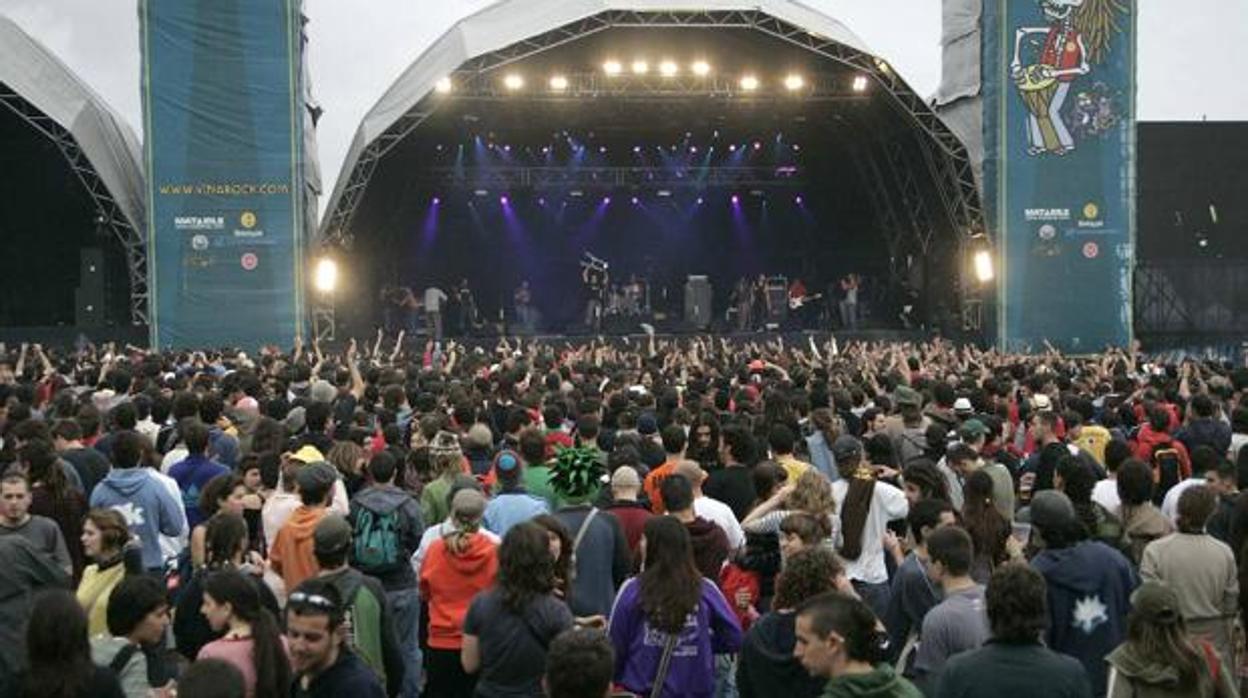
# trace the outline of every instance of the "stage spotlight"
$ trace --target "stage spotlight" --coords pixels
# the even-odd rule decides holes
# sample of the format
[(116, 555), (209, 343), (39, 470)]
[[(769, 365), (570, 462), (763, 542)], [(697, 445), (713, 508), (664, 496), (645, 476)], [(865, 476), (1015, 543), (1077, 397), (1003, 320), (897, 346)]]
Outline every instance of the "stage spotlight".
[(805, 84), (802, 76), (797, 74), (790, 74), (785, 79), (784, 84), (786, 89), (790, 91), (795, 91), (801, 89)]
[(710, 65), (705, 61), (700, 60), (694, 62), (691, 67), (693, 73), (698, 76), (705, 76), (709, 74), (710, 70)]
[(799, 144), (793, 144), (792, 146), (792, 150), (795, 151), (800, 151), (800, 149), (801, 149)]
[(501, 196), (499, 200), (501, 205), (505, 206), (509, 205), (509, 197), (505, 195)]
[(679, 69), (677, 65), (674, 61), (666, 60), (660, 64), (660, 74), (665, 77), (672, 77), (677, 75)]
[(336, 262), (331, 258), (327, 257), (323, 257), (318, 260), (315, 268), (314, 277), (314, 281), (315, 287), (319, 292), (327, 294), (333, 293), (336, 287), (338, 279), (338, 268)]
[(634, 60), (631, 66), (633, 74), (642, 75), (647, 73), (649, 69), (648, 63), (644, 60)]
[(752, 75), (746, 75), (741, 78), (739, 83), (742, 90), (749, 91), (756, 90), (760, 85), (758, 78)]
[(609, 76), (614, 76), (619, 75), (622, 71), (622, 66), (619, 61), (609, 60), (603, 64), (603, 71)]
[(889, 64), (884, 60), (876, 57), (875, 62), (876, 67), (879, 71), (886, 74), (890, 72), (891, 69)]
[(697, 206), (698, 205), (702, 205), (704, 202), (704, 198), (700, 196), (699, 196), (696, 201)]
[(637, 145), (636, 144), (633, 148), (633, 152), (639, 154), (641, 151), (641, 146)]
[(439, 196), (434, 196), (432, 199), (431, 203), (436, 206), (440, 204), (441, 200)]
[(504, 79), (504, 86), (509, 90), (515, 91), (521, 89), (524, 85), (524, 81), (523, 77), (517, 74), (509, 74)]
[(738, 195), (734, 194), (733, 194), (731, 198), (731, 201), (733, 205), (739, 204), (740, 200)]
[(729, 145), (729, 151), (731, 152), (735, 152), (737, 148), (736, 144), (735, 143)]
[(868, 86), (868, 78), (864, 75), (857, 75), (852, 82), (852, 89), (856, 92), (864, 92)]
[(445, 94), (452, 91), (453, 85), (452, 81), (450, 77), (442, 77), (435, 84), (435, 89), (437, 93)]
[(638, 205), (639, 201), (638, 197), (635, 196), (631, 198), (631, 203), (634, 205)]
[(977, 280), (982, 283), (986, 283), (993, 280), (994, 276), (993, 264), (991, 255), (988, 250), (981, 250), (976, 252), (973, 259), (975, 272)]
[(606, 146), (600, 146), (598, 150), (600, 151), (598, 152), (604, 154), (608, 151)]
[(797, 195), (795, 198), (795, 203), (799, 205), (802, 205), (804, 201), (803, 197), (801, 195)]
[(754, 150), (758, 150), (762, 148), (761, 142), (757, 141), (756, 140), (753, 144), (753, 146)]
[(546, 202), (545, 198), (541, 197), (538, 201), (538, 205), (541, 206), (545, 206)]
[(549, 83), (552, 90), (557, 91), (563, 91), (567, 89), (569, 84), (567, 78), (561, 75), (556, 75), (551, 78)]
[(611, 199), (608, 195), (608, 197), (603, 197), (602, 202), (600, 202), (604, 205), (608, 205), (611, 203)]
[(695, 154), (699, 151), (698, 150), (697, 146), (691, 146), (689, 150), (690, 153)]

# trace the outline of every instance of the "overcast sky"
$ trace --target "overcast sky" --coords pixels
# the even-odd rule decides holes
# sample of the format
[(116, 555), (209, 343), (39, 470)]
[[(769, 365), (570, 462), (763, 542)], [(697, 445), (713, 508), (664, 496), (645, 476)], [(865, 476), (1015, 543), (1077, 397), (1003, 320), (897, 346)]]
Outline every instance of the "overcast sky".
[[(305, 0), (305, 11), (310, 19), (310, 58), (315, 92), (325, 110), (318, 133), (321, 161), (327, 200), (359, 121), (386, 88), (423, 49), (459, 19), (489, 4), (494, 0)], [(1139, 115), (1142, 120), (1248, 120), (1248, 57), (1248, 0), (1135, 0), (1139, 7)], [(141, 119), (137, 9), (134, 0), (0, 0), (0, 12), (9, 16), (61, 58), (140, 132)], [(899, 70), (915, 90), (924, 96), (934, 93), (940, 79), (940, 0), (806, 0), (807, 4), (832, 14)]]

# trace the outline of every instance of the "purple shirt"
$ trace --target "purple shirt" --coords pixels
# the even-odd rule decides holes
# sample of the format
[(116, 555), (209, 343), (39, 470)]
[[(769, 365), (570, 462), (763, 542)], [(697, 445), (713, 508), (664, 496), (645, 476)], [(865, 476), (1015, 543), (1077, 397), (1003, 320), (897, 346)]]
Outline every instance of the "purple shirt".
[(192, 529), (206, 518), (198, 507), (200, 494), (207, 482), (220, 475), (229, 474), (229, 469), (201, 454), (189, 456), (172, 467), (168, 475), (175, 480), (180, 488), (189, 529)]
[[(689, 615), (673, 653), (661, 694), (667, 696), (687, 696), (691, 698), (710, 698), (714, 692), (714, 654), (736, 653), (742, 645), (742, 633), (736, 617), (719, 588), (712, 581), (703, 578), (700, 601), (695, 612)], [(611, 614), (608, 632), (616, 652), (615, 681), (637, 695), (649, 695), (660, 663), (667, 634), (650, 626), (642, 606), (640, 583), (636, 577), (625, 582), (618, 593)]]

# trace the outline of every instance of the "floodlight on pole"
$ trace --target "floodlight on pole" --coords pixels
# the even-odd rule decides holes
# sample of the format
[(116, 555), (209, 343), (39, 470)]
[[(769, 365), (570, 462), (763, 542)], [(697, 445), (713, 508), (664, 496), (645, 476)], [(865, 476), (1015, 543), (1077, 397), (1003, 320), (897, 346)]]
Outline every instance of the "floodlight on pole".
[(756, 90), (759, 86), (759, 82), (758, 78), (752, 75), (746, 75), (741, 78), (739, 83), (741, 88), (746, 91), (751, 91)]
[(453, 84), (451, 78), (449, 76), (441, 78), (436, 82), (435, 87), (436, 92), (442, 94), (446, 94), (451, 92), (453, 88)]
[(987, 250), (981, 250), (974, 254), (973, 261), (976, 277), (980, 283), (986, 283), (992, 281), (995, 275), (991, 253)]
[(336, 262), (330, 257), (326, 256), (320, 258), (317, 262), (314, 273), (314, 284), (316, 289), (320, 292), (326, 294), (330, 294), (334, 292), (336, 288), (338, 280), (338, 268)]

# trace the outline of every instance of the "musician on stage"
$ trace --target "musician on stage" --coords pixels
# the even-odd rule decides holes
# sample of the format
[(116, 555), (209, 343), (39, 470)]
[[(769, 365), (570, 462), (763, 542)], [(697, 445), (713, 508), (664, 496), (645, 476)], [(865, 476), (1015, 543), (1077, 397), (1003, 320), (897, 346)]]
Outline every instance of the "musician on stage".
[(606, 264), (594, 259), (589, 262), (582, 262), (582, 280), (588, 295), (585, 316), (585, 326), (596, 333), (601, 330), (601, 324), (604, 308), (605, 294), (608, 288), (609, 280)]
[(840, 280), (840, 287), (842, 295), (839, 306), (842, 328), (848, 330), (856, 330), (858, 326), (858, 294), (860, 283), (859, 277), (851, 272)]
[(534, 331), (532, 295), (528, 279), (521, 281), (520, 286), (516, 288), (513, 294), (513, 300), (516, 319), (519, 326), (525, 334), (530, 334)]
[(457, 310), (458, 331), (462, 335), (470, 334), (475, 325), (477, 312), (474, 295), (465, 277), (460, 282), (455, 291)]
[(751, 310), (753, 286), (748, 276), (743, 276), (738, 280), (732, 293), (731, 302), (736, 310), (736, 328), (738, 332), (747, 331), (751, 326)]
[(800, 329), (805, 329), (807, 313), (805, 310), (808, 293), (805, 283), (800, 277), (796, 277), (790, 284), (787, 291), (787, 298), (791, 312)]
[(751, 317), (753, 329), (764, 329), (772, 315), (771, 299), (767, 291), (767, 283), (766, 276), (760, 273), (751, 288)]

